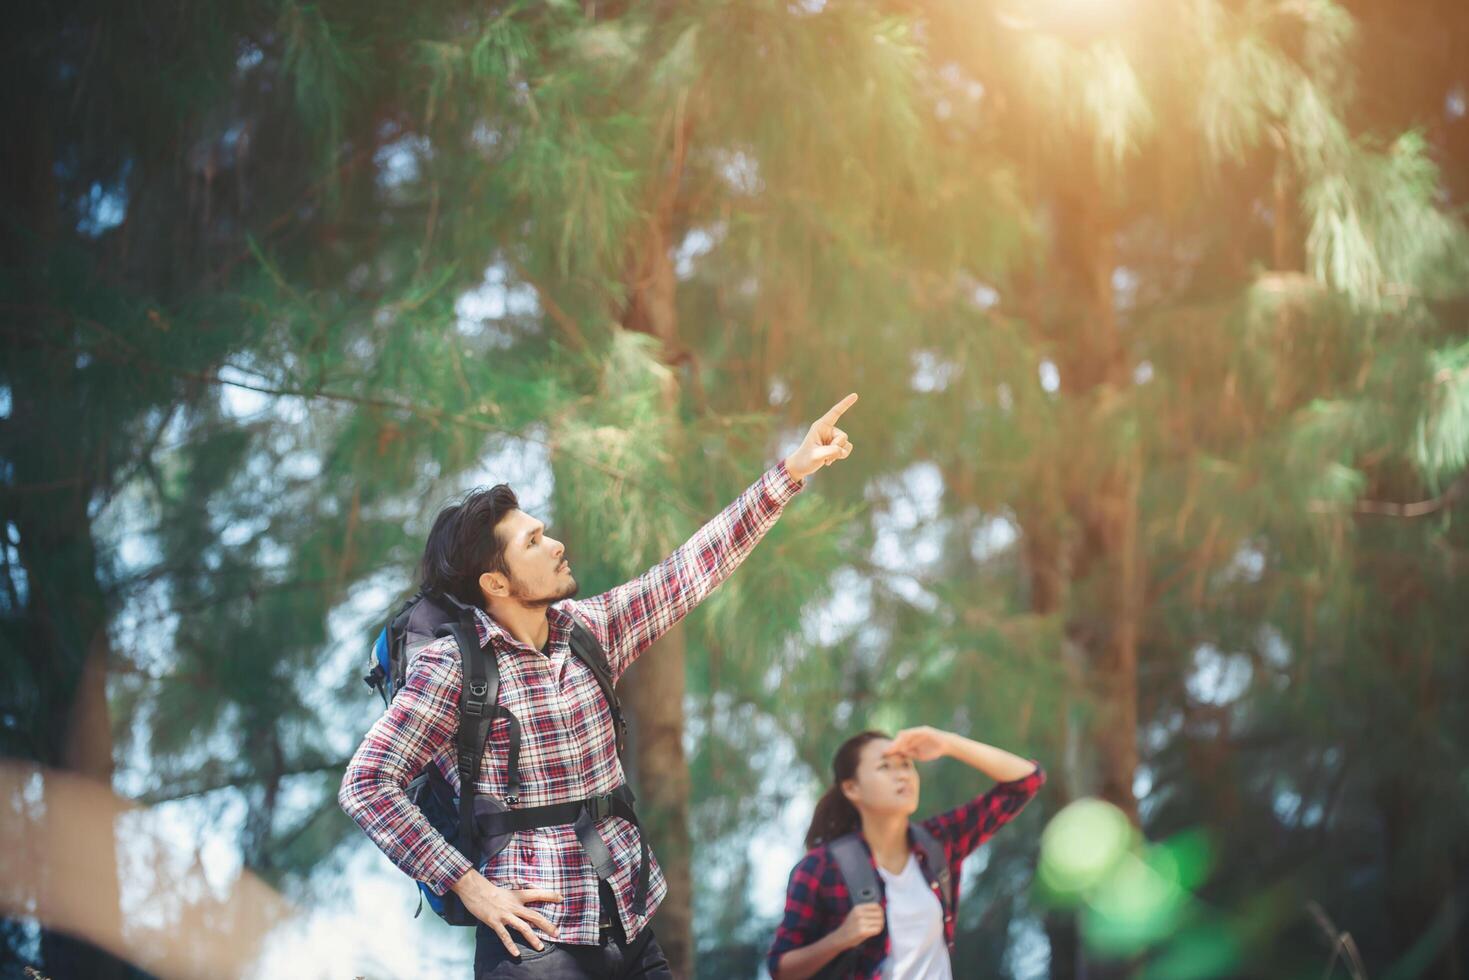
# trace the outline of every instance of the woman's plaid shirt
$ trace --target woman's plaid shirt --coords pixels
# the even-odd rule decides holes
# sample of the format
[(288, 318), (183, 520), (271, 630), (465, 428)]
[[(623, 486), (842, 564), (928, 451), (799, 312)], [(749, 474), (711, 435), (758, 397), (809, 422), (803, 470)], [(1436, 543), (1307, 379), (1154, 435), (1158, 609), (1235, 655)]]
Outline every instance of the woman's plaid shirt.
[[(529, 807), (575, 800), (610, 792), (625, 780), (604, 698), (591, 672), (569, 650), (572, 615), (588, 627), (607, 652), (614, 681), (643, 652), (722, 582), (749, 554), (801, 487), (780, 464), (767, 473), (674, 553), (639, 578), (585, 601), (567, 600), (548, 608), (549, 638), (545, 654), (520, 643), (486, 615), (478, 616), (481, 641), (491, 644), (501, 665), (500, 703), (512, 711), (522, 726), (520, 805)], [(403, 689), (371, 729), (347, 769), (339, 797), (342, 807), (401, 870), (442, 894), (470, 870), (470, 862), (426, 821), (405, 795), (406, 784), (429, 763), (437, 764), (457, 789), (454, 740), (462, 675), (452, 638), (429, 644), (413, 662)], [(520, 832), (481, 871), (498, 886), (557, 890), (565, 901), (537, 907), (556, 925), (562, 943), (598, 942), (598, 882), (570, 824)], [(627, 936), (639, 935), (668, 890), (661, 869), (652, 861), (646, 914), (636, 917), (631, 910), (641, 848), (637, 830), (619, 817), (607, 817), (596, 826), (618, 866), (611, 882)], [(503, 799), (507, 792), (507, 722), (501, 718), (491, 729), (477, 792)]]
[[(772, 976), (783, 953), (810, 945), (839, 927), (852, 908), (851, 896), (826, 845), (821, 845), (808, 852), (794, 868), (790, 878), (784, 916), (768, 955), (768, 967)], [(952, 882), (954, 907), (958, 908), (960, 871), (963, 860), (1022, 810), (1045, 782), (1045, 774), (1037, 762), (1035, 772), (1019, 779), (998, 784), (986, 793), (950, 811), (923, 821), (923, 825), (944, 845)], [(861, 945), (850, 977), (857, 980), (881, 977), (883, 961), (890, 955), (890, 938), (886, 929)], [(951, 948), (954, 940), (954, 916), (945, 916), (945, 938)], [(886, 908), (885, 889), (878, 875), (879, 902)], [(916, 860), (924, 861), (924, 852), (914, 844)]]

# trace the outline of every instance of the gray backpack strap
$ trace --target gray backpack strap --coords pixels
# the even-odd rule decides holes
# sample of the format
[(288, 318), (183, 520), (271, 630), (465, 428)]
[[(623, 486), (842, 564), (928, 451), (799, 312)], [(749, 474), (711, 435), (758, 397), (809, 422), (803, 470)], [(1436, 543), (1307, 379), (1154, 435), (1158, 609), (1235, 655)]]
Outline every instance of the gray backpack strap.
[(828, 849), (851, 896), (853, 905), (879, 901), (879, 893), (877, 877), (870, 853), (857, 833), (850, 833), (828, 843)]
[(922, 824), (913, 822), (910, 826), (914, 841), (918, 846), (922, 855), (923, 873), (929, 885), (937, 891), (940, 899), (946, 924), (953, 915), (953, 889), (951, 873), (944, 844)]
[[(881, 894), (873, 861), (869, 851), (858, 833), (854, 832), (835, 839), (827, 844), (827, 848), (850, 895), (853, 905), (880, 901)], [(849, 977), (854, 971), (860, 946), (842, 953), (819, 972), (813, 980), (836, 980)]]

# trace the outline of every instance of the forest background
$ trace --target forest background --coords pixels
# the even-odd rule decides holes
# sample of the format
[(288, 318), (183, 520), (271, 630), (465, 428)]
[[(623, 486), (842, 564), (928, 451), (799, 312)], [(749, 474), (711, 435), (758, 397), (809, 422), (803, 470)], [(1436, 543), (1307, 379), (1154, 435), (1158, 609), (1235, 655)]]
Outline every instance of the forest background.
[[(67, 2), (19, 5), (4, 39), (0, 344), (0, 977), (219, 976), (220, 956), (269, 976), (466, 974), (471, 937), (413, 913), (413, 890), (335, 806), (343, 764), (380, 707), (361, 681), (369, 641), (412, 577), (431, 515), (470, 485), (508, 480), (568, 544), (588, 593), (655, 562), (787, 450), (814, 416), (851, 389), (853, 458), (817, 477), (742, 570), (628, 675), (633, 780), (672, 890), (655, 928), (682, 976), (757, 977), (834, 746), (858, 728), (934, 724), (1041, 759), (1051, 780), (1024, 816), (969, 863), (955, 975), (1029, 977), (1469, 976), (1469, 624), (1465, 599), (1469, 473), (1469, 7), (1449, 0), (652, 0)], [(953, 806), (982, 788), (973, 771), (942, 761), (924, 768), (923, 810)]]

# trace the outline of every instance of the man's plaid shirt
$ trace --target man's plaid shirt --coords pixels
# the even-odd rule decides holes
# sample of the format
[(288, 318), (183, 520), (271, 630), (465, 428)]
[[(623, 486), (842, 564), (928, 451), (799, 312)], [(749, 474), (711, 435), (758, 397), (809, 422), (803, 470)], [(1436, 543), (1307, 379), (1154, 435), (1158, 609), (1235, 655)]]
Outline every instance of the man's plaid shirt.
[[(825, 843), (809, 851), (791, 872), (785, 911), (766, 962), (773, 977), (780, 958), (788, 951), (807, 947), (839, 927), (852, 908), (851, 896)], [(944, 845), (951, 878), (954, 908), (958, 908), (960, 871), (963, 860), (1022, 810), (1045, 782), (1045, 774), (1038, 763), (1034, 772), (1019, 779), (998, 784), (984, 794), (952, 810), (923, 821), (923, 825)], [(892, 951), (887, 929), (860, 945), (851, 974), (852, 980), (874, 980), (882, 975), (882, 965)], [(951, 948), (954, 941), (954, 915), (945, 915), (945, 939)], [(886, 897), (881, 875), (877, 875), (880, 904), (886, 909)], [(916, 859), (923, 863), (925, 855), (909, 836)]]
[[(512, 711), (522, 726), (520, 805), (527, 807), (565, 802), (608, 793), (625, 781), (606, 702), (590, 670), (569, 649), (572, 615), (588, 627), (607, 652), (614, 681), (645, 650), (701, 601), (745, 559), (801, 487), (781, 464), (770, 470), (670, 556), (637, 579), (584, 601), (566, 600), (548, 608), (549, 636), (545, 654), (517, 641), (483, 612), (477, 617), (480, 639), (492, 645), (501, 669), (500, 703)], [(406, 784), (428, 764), (436, 764), (456, 788), (455, 738), (462, 673), (453, 639), (449, 637), (426, 646), (411, 666), (404, 686), (369, 732), (348, 767), (339, 797), (342, 807), (402, 871), (442, 894), (470, 870), (471, 863), (433, 828), (405, 796)], [(598, 941), (599, 898), (597, 878), (570, 824), (520, 832), (481, 870), (492, 883), (511, 889), (552, 889), (563, 895), (563, 903), (535, 906), (558, 928), (560, 942), (593, 944)], [(639, 935), (668, 891), (657, 862), (651, 862), (647, 911), (640, 917), (630, 911), (641, 851), (638, 830), (615, 815), (595, 825), (618, 866), (611, 883), (627, 937)], [(490, 730), (477, 793), (503, 799), (507, 792), (508, 724), (502, 717)]]

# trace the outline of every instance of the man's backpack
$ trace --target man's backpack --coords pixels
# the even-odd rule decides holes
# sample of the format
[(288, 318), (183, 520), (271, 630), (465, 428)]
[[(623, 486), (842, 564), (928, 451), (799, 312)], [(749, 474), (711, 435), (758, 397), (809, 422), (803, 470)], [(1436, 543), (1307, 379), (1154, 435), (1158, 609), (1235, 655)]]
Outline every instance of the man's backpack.
[[(870, 851), (859, 834), (854, 832), (830, 841), (827, 847), (854, 905), (878, 901), (880, 894), (877, 874)], [(953, 913), (953, 888), (946, 852), (943, 843), (920, 823), (910, 823), (910, 831), (920, 850), (920, 867), (926, 880), (940, 901), (946, 930)], [(837, 980), (851, 976), (859, 953), (860, 946), (843, 953), (816, 974), (817, 980)]]
[[(461, 793), (457, 793), (436, 764), (431, 762), (408, 784), (407, 796), (435, 829), (478, 867), (505, 847), (515, 831), (571, 823), (600, 880), (607, 881), (616, 869), (612, 857), (594, 827), (597, 820), (615, 814), (638, 827), (632, 791), (625, 783), (605, 796), (519, 809), (521, 787), (519, 768), (521, 725), (512, 712), (497, 704), (500, 676), (493, 650), (480, 646), (475, 609), (443, 593), (424, 590), (408, 599), (392, 614), (374, 644), (371, 668), (363, 680), (382, 697), (385, 706), (403, 689), (411, 663), (428, 644), (443, 636), (453, 636), (458, 649), (463, 681), (459, 704), (455, 755)], [(623, 755), (627, 728), (614, 687), (606, 653), (585, 625), (574, 619), (569, 645), (573, 654), (591, 671), (604, 697), (613, 724), (617, 753)], [(475, 793), (492, 722), (503, 717), (508, 724), (507, 793), (503, 802)], [(478, 923), (453, 892), (440, 896), (419, 881), (420, 894), (434, 912), (453, 925), (473, 926)], [(645, 911), (648, 876), (648, 847), (639, 826), (642, 852), (633, 905), (635, 914)]]

